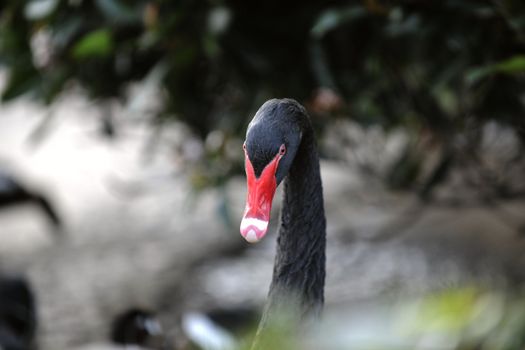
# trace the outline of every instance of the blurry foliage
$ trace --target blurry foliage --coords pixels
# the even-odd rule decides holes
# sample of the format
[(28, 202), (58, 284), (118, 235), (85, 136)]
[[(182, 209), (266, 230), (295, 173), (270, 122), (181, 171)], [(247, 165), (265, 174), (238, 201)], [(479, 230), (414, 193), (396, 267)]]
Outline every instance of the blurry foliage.
[[(396, 330), (393, 332), (403, 339), (408, 348), (415, 349), (435, 348), (446, 349), (522, 349), (525, 345), (525, 310), (522, 295), (511, 295), (500, 291), (488, 290), (472, 287), (466, 287), (457, 289), (449, 289), (407, 302), (402, 303), (393, 308), (394, 315), (392, 328)], [(388, 349), (390, 346), (380, 346), (379, 348)]]
[[(353, 349), (396, 350), (418, 350), (429, 349), (452, 350), (522, 350), (525, 346), (525, 305), (522, 293), (512, 293), (472, 286), (465, 286), (458, 288), (449, 288), (412, 298), (406, 297), (399, 300), (375, 304), (369, 307), (358, 308), (325, 317), (315, 330), (299, 333), (290, 331), (291, 325), (270, 324), (269, 331), (263, 332), (259, 340), (257, 350), (284, 349), (292, 350), (297, 349), (308, 350), (321, 349), (330, 350)], [(254, 333), (249, 333), (241, 343), (240, 349), (248, 349)]]
[[(73, 83), (80, 85), (92, 99), (129, 99), (128, 88), (131, 83), (158, 84), (162, 105), (156, 113), (157, 120), (176, 118), (186, 123), (202, 140), (215, 130), (224, 131), (225, 139), (240, 138), (249, 118), (263, 101), (271, 97), (293, 97), (307, 105), (320, 129), (332, 118), (351, 118), (365, 125), (379, 124), (387, 129), (401, 125), (419, 133), (431, 134), (444, 150), (443, 159), (450, 165), (454, 136), (468, 131), (474, 135), (471, 144), (475, 146), (476, 134), (486, 120), (495, 120), (511, 127), (525, 140), (524, 95), (525, 91), (525, 3), (519, 0), (365, 1), (268, 1), (253, 3), (237, 0), (179, 1), (153, 0), (7, 0), (0, 4), (0, 62), (8, 71), (8, 81), (0, 96), (3, 102), (27, 93), (46, 104), (52, 103), (62, 91)], [(407, 187), (420, 172), (419, 156), (410, 144), (388, 178), (393, 187)], [(197, 176), (199, 184), (222, 183), (207, 174), (209, 169)], [(218, 173), (223, 178), (242, 169), (237, 163)], [(229, 158), (212, 152), (211, 164), (225, 165), (213, 159), (230, 162)]]

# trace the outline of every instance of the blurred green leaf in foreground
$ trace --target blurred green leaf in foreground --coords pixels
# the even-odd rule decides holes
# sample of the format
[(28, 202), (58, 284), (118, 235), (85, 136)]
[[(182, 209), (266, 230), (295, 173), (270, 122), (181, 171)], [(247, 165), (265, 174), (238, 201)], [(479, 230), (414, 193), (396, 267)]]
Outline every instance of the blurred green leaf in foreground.
[[(295, 336), (290, 336), (290, 326), (272, 326), (259, 343), (262, 349), (312, 350), (316, 349), (335, 350), (343, 349), (408, 350), (444, 349), (453, 350), (522, 350), (525, 346), (525, 300), (522, 295), (508, 295), (501, 291), (492, 291), (469, 287), (455, 289), (448, 289), (411, 299), (385, 300), (363, 307), (346, 309), (341, 305), (337, 310), (331, 309), (326, 311), (320, 323), (311, 328), (301, 331)], [(242, 349), (249, 349), (251, 334), (245, 340), (246, 346)]]

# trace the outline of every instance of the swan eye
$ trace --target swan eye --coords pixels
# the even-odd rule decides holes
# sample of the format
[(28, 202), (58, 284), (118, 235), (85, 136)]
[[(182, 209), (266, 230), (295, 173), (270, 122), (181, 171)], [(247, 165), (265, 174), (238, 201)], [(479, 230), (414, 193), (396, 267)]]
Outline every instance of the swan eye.
[(280, 147), (279, 151), (279, 155), (283, 156), (286, 152), (286, 147), (283, 143)]
[(246, 150), (246, 145), (244, 142), (242, 147), (245, 152)]

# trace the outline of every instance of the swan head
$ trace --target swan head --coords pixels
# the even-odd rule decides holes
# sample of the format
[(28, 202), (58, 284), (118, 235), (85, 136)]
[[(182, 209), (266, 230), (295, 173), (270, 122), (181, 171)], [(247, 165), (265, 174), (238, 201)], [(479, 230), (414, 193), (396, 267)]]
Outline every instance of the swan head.
[(257, 112), (248, 127), (243, 147), (245, 155), (245, 168), (247, 179), (247, 194), (246, 205), (240, 228), (241, 235), (250, 243), (258, 242), (267, 232), (273, 199), (277, 187), (287, 175), (301, 142), (302, 134), (301, 122), (304, 120), (305, 110), (297, 101), (289, 99), (272, 99), (263, 104)]

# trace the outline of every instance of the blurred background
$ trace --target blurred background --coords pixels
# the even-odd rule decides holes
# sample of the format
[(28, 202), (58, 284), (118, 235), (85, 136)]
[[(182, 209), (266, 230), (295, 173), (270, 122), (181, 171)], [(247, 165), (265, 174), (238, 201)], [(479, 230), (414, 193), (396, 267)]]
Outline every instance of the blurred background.
[(230, 349), (247, 347), (265, 301), (272, 271), (280, 194), (276, 195), (270, 233), (259, 245), (247, 245), (238, 230), (246, 196), (242, 146), (246, 126), (259, 106), (270, 97), (292, 97), (306, 106), (317, 133), (320, 150), (328, 235), (325, 322), (299, 344), (276, 345), (276, 349), (519, 349), (525, 348), (525, 152), (525, 2), (518, 0), (364, 1), (267, 1), (256, 3), (237, 0), (184, 1), (142, 0), (2, 0), (0, 10), (0, 349), (102, 349), (132, 345), (153, 349)]

